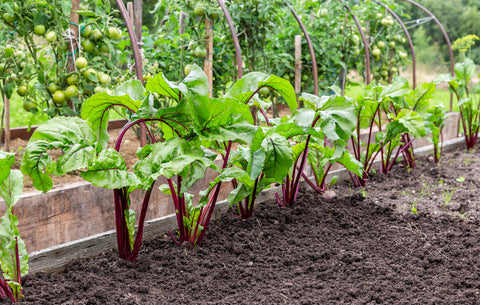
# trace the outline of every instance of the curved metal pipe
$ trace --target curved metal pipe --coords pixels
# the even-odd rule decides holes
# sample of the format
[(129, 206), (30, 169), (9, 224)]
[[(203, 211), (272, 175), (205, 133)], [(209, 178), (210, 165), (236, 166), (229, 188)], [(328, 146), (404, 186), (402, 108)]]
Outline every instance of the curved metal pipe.
[(413, 89), (417, 88), (416, 87), (416, 59), (413, 42), (407, 28), (405, 26), (401, 18), (392, 10), (385, 4), (376, 0), (370, 0), (384, 7), (399, 23), (402, 28), (403, 31), (407, 38), (411, 52), (412, 56), (412, 63), (413, 83)]
[[(416, 2), (411, 0), (401, 0), (407, 2), (419, 8), (429, 15), (435, 22), (439, 27), (443, 34), (448, 46), (450, 58), (450, 68), (451, 74), (454, 78), (455, 75), (454, 66), (455, 65), (453, 51), (449, 37), (445, 29), (441, 23), (436, 17), (436, 16), (423, 6)], [(453, 107), (453, 97), (451, 94), (450, 107), (450, 111), (452, 111)]]
[(371, 82), (371, 75), (370, 60), (369, 43), (366, 38), (359, 22), (357, 17), (355, 16), (350, 7), (346, 4), (344, 6), (350, 14), (352, 16), (361, 36), (362, 41), (364, 45), (365, 56), (366, 74), (365, 81), (368, 86)]
[(224, 14), (227, 20), (230, 30), (234, 44), (236, 56), (237, 67), (238, 79), (242, 78), (243, 76), (243, 65), (240, 46), (237, 34), (235, 30), (233, 22), (231, 16), (224, 3), (222, 0), (217, 0), (217, 1), (221, 7)]
[(312, 42), (308, 33), (308, 32), (305, 27), (300, 18), (293, 8), (289, 3), (285, 3), (289, 8), (294, 16), (300, 27), (305, 36), (309, 50), (312, 61), (312, 68), (314, 87), (314, 93), (315, 95), (319, 95), (318, 79), (318, 72), (316, 59)]
[(126, 25), (129, 35), (133, 52), (135, 62), (136, 74), (138, 79), (144, 84), (143, 77), (142, 67), (142, 63), (139, 49), (138, 44), (136, 37), (130, 17), (123, 3), (123, 1), (119, 0), (115, 0), (119, 8)]

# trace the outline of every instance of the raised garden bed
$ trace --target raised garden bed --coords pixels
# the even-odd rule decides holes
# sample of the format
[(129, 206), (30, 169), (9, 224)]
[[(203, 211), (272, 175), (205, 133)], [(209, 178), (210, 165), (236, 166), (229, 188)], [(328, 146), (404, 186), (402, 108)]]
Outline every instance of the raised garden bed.
[[(167, 235), (160, 235), (144, 244), (137, 263), (127, 263), (117, 258), (117, 253), (111, 250), (93, 258), (72, 261), (61, 273), (37, 273), (24, 278), (25, 304), (192, 304), (336, 304), (340, 303), (427, 304), (473, 304), (477, 301), (480, 290), (477, 268), (480, 262), (478, 253), (479, 233), (478, 205), (475, 198), (479, 185), (476, 177), (480, 163), (478, 152), (466, 153), (461, 149), (444, 155), (440, 166), (419, 155), (418, 169), (413, 170), (397, 167), (386, 180), (382, 174), (376, 174), (369, 180), (366, 188), (354, 189), (347, 180), (334, 189), (339, 197), (327, 203), (319, 194), (306, 191), (291, 208), (280, 208), (270, 200), (260, 205), (250, 220), (240, 221), (229, 211), (209, 227), (208, 236), (200, 246), (191, 250), (175, 246)], [(454, 190), (448, 204), (443, 199), (443, 193)], [(419, 197), (414, 215), (411, 210), (411, 202)], [(421, 196), (424, 185), (430, 190)]]

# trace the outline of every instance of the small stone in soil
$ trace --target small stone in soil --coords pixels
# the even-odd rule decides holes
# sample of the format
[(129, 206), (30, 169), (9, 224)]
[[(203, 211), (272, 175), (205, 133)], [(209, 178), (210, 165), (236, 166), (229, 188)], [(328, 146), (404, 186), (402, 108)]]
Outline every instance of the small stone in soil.
[(336, 198), (337, 196), (337, 195), (334, 191), (330, 190), (325, 191), (322, 195), (322, 198), (326, 200), (326, 201), (330, 201)]

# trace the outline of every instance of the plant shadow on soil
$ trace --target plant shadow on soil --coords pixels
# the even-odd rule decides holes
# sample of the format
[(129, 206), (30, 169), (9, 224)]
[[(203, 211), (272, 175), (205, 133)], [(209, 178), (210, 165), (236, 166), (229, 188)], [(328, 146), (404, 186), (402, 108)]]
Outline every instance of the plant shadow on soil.
[[(176, 247), (166, 234), (145, 242), (136, 264), (123, 262), (113, 250), (93, 258), (75, 260), (60, 273), (39, 273), (25, 277), (23, 304), (287, 304), (477, 304), (480, 297), (480, 233), (476, 195), (480, 185), (479, 176), (480, 158), (478, 153), (455, 152), (442, 155), (442, 167), (421, 157), (417, 168), (413, 171), (399, 166), (386, 177), (378, 173), (369, 180), (365, 189), (352, 189), (346, 181), (335, 188), (338, 197), (329, 202), (322, 200), (320, 195), (304, 189), (293, 207), (280, 208), (273, 202), (260, 205), (248, 221), (239, 221), (231, 210), (210, 225), (204, 242), (195, 249)], [(444, 190), (454, 190), (448, 204), (443, 201)], [(417, 214), (412, 214), (409, 208), (416, 198)], [(428, 192), (418, 199), (424, 184), (429, 186)], [(461, 176), (466, 177), (464, 182), (455, 181)]]

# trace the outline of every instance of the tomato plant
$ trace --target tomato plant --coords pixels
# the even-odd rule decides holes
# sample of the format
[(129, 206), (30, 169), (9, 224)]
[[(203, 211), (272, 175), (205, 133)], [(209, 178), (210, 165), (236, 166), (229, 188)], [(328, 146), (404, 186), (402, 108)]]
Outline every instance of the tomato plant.
[[(118, 27), (120, 21), (114, 17), (116, 13), (110, 5), (109, 1), (88, 1), (79, 12), (81, 16), (78, 26), (81, 35), (77, 39), (69, 34), (71, 6), (71, 2), (56, 0), (49, 3), (30, 0), (25, 1), (1, 0), (0, 5), (0, 13), (8, 18), (0, 19), (0, 25), (4, 34), (0, 36), (0, 40), (3, 46), (0, 51), (6, 56), (0, 57), (0, 72), (1, 92), (10, 98), (14, 91), (24, 99), (24, 109), (33, 113), (46, 112), (49, 116), (62, 115), (76, 115), (80, 113), (82, 102), (94, 92), (94, 88), (100, 85), (106, 86), (112, 78), (116, 79), (123, 74), (121, 57), (118, 48), (122, 34)], [(94, 69), (110, 75), (102, 78), (103, 83), (95, 76), (83, 77), (83, 70)], [(63, 94), (71, 84), (77, 87), (76, 95), (70, 87), (69, 94)], [(12, 49), (12, 45), (24, 45), (24, 48)], [(77, 65), (68, 65), (73, 60)]]

